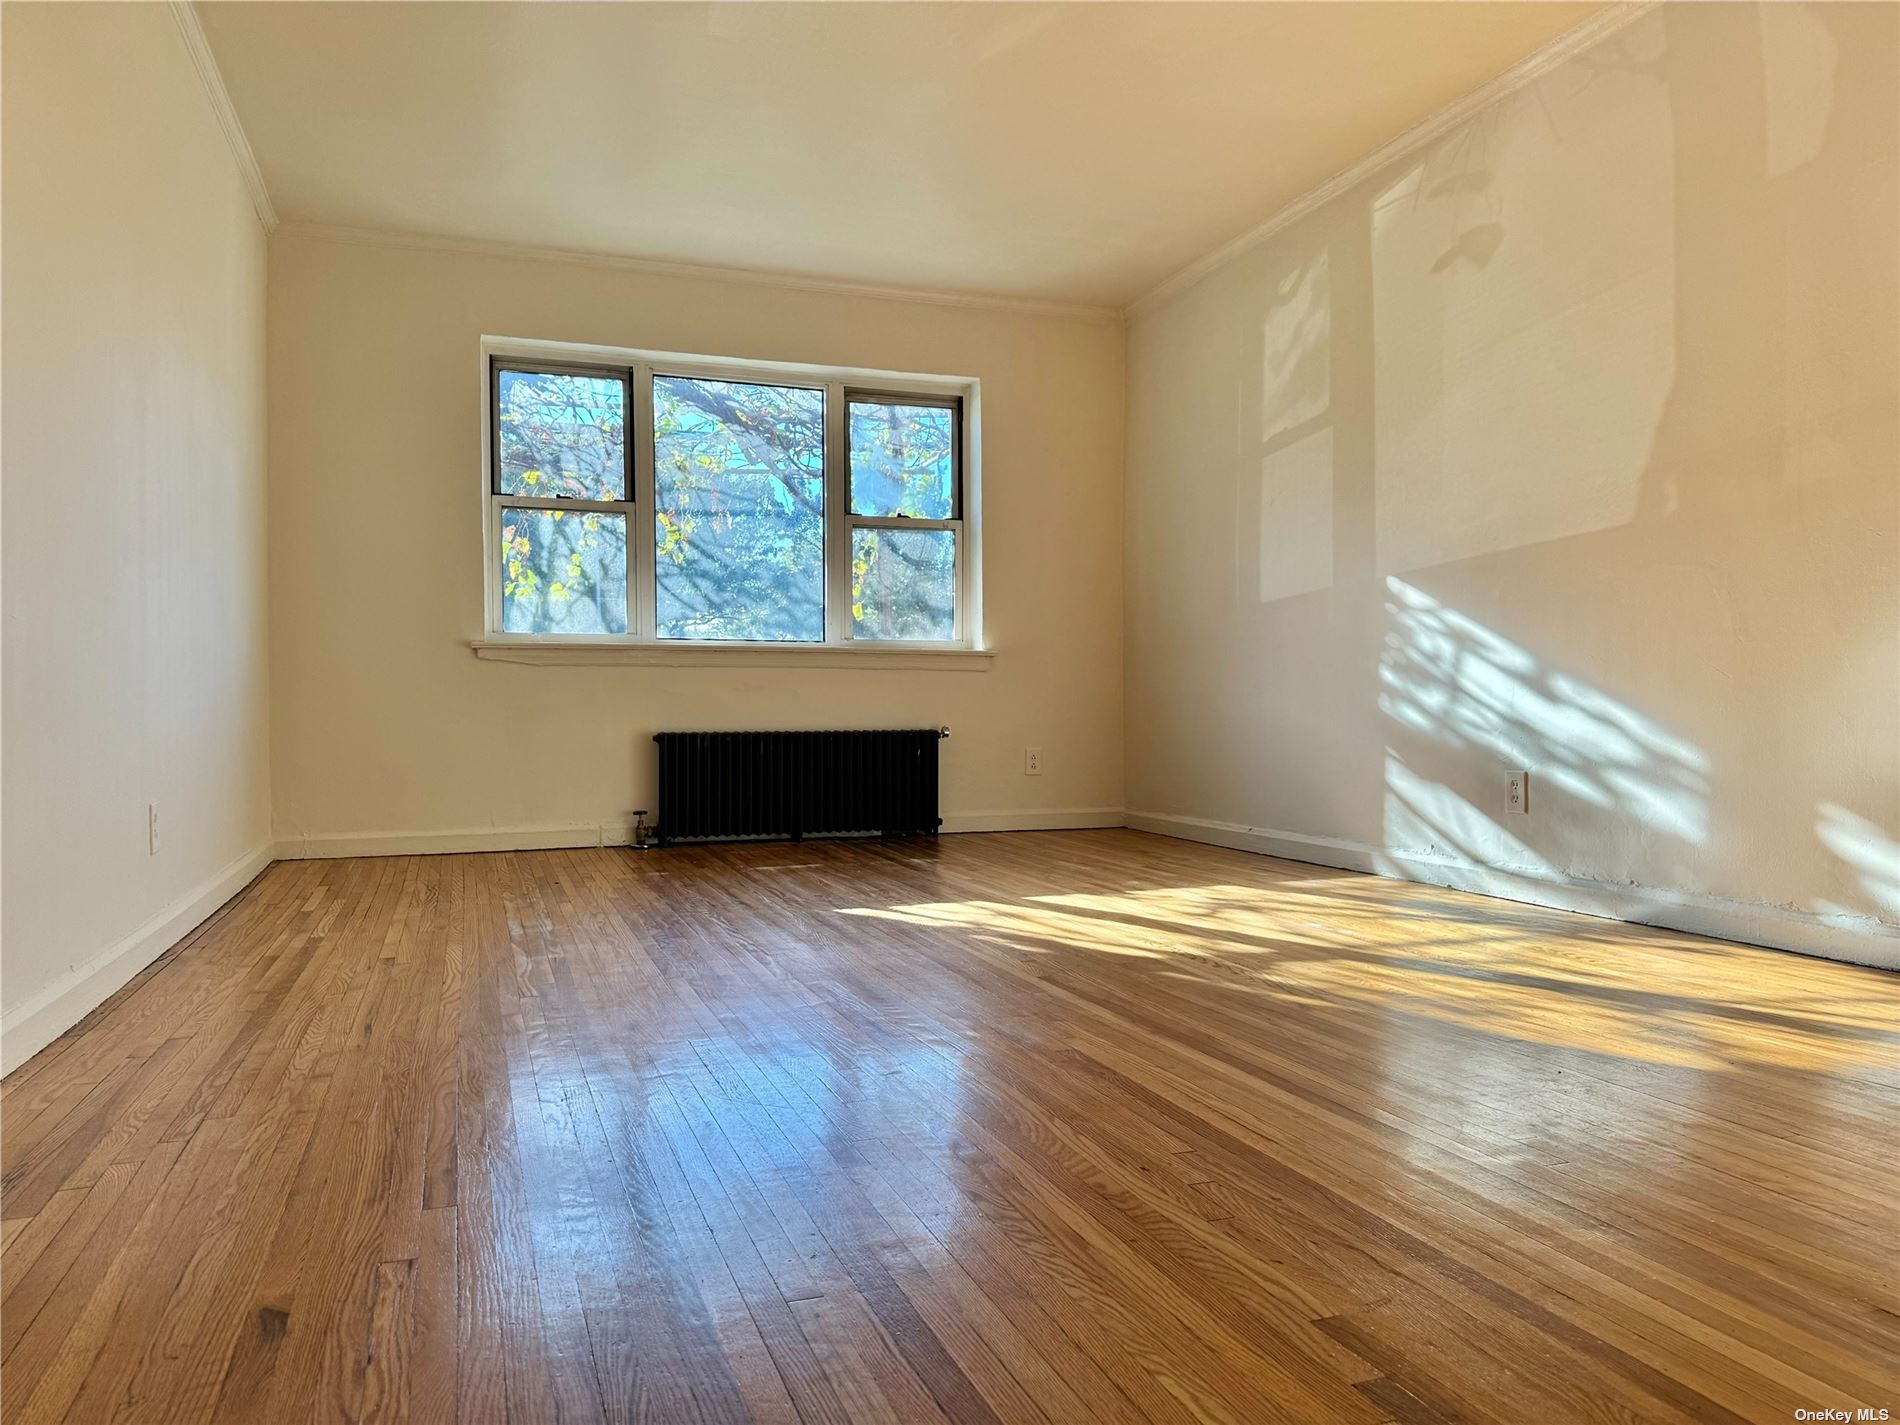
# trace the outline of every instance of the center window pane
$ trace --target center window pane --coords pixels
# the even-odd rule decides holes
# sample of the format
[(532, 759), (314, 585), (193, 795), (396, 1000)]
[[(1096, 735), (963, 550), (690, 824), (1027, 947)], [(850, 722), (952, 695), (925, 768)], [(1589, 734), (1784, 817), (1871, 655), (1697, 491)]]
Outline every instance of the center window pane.
[(653, 382), (655, 478), (656, 623), (659, 637), (677, 639), (821, 642), (825, 634), (824, 392), (816, 389), (655, 375)]

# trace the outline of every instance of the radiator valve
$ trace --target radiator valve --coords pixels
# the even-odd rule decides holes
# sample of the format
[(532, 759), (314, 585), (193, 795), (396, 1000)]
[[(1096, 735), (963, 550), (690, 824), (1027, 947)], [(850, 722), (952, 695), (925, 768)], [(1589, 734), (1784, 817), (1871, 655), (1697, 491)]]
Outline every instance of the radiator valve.
[(652, 848), (653, 830), (646, 822), (647, 811), (636, 809), (633, 813), (635, 820), (632, 835), (632, 845), (635, 850), (645, 851)]

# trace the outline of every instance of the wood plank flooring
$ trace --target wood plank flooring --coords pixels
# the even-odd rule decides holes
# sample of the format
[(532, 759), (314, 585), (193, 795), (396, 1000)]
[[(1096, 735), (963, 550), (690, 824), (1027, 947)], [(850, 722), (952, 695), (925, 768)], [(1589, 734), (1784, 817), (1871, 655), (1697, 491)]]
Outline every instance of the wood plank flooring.
[(1900, 977), (1116, 831), (946, 837), (937, 842), (555, 852), (277, 864), (180, 948), (5, 1082), (0, 1393), (7, 1425), (47, 1422), (1105, 1422), (1792, 1421), (1798, 1409), (1900, 1409)]

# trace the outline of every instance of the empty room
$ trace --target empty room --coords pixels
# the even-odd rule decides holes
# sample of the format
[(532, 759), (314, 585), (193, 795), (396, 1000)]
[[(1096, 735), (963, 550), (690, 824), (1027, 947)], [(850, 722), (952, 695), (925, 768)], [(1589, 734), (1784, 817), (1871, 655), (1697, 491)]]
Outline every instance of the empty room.
[(1, 2), (0, 18), (0, 1425), (738, 1425), (1682, 1425), (1900, 1419), (1900, 3), (1279, 2)]

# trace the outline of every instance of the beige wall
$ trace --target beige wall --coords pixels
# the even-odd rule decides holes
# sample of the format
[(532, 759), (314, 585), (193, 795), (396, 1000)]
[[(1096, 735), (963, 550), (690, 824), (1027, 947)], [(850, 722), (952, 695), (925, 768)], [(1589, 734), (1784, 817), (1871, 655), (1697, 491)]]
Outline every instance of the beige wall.
[[(1659, 9), (1332, 201), (1132, 325), (1129, 356), (1128, 805), (1141, 824), (1211, 839), (1843, 955), (1900, 961), (1900, 632), (1896, 114), (1897, 10), (1890, 6), (1723, 6)], [(1532, 770), (1532, 814), (1503, 813), (1507, 770)]]
[[(667, 276), (618, 266), (347, 243), (286, 232), (273, 242), (270, 285), (273, 742), (276, 835), (288, 854), (623, 838), (632, 808), (653, 808), (651, 734), (658, 729), (952, 725), (943, 753), (943, 812), (953, 825), (1118, 822), (1122, 771), (1121, 547), (1123, 336), (1116, 324)], [(483, 634), (480, 338), (487, 335), (968, 376), (982, 380), (985, 625), (996, 658), (987, 672), (722, 667), (524, 667), (476, 660), (467, 643)], [(1023, 776), (1023, 748), (1043, 747), (1045, 774)]]
[[(4, 253), (4, 437), (4, 907), (0, 937), (6, 1068), (84, 1013), (261, 867), (269, 842), (264, 451), (265, 239), (169, 10), (163, 6), (4, 6), (0, 245)], [(160, 852), (147, 855), (147, 803), (160, 804)]]

